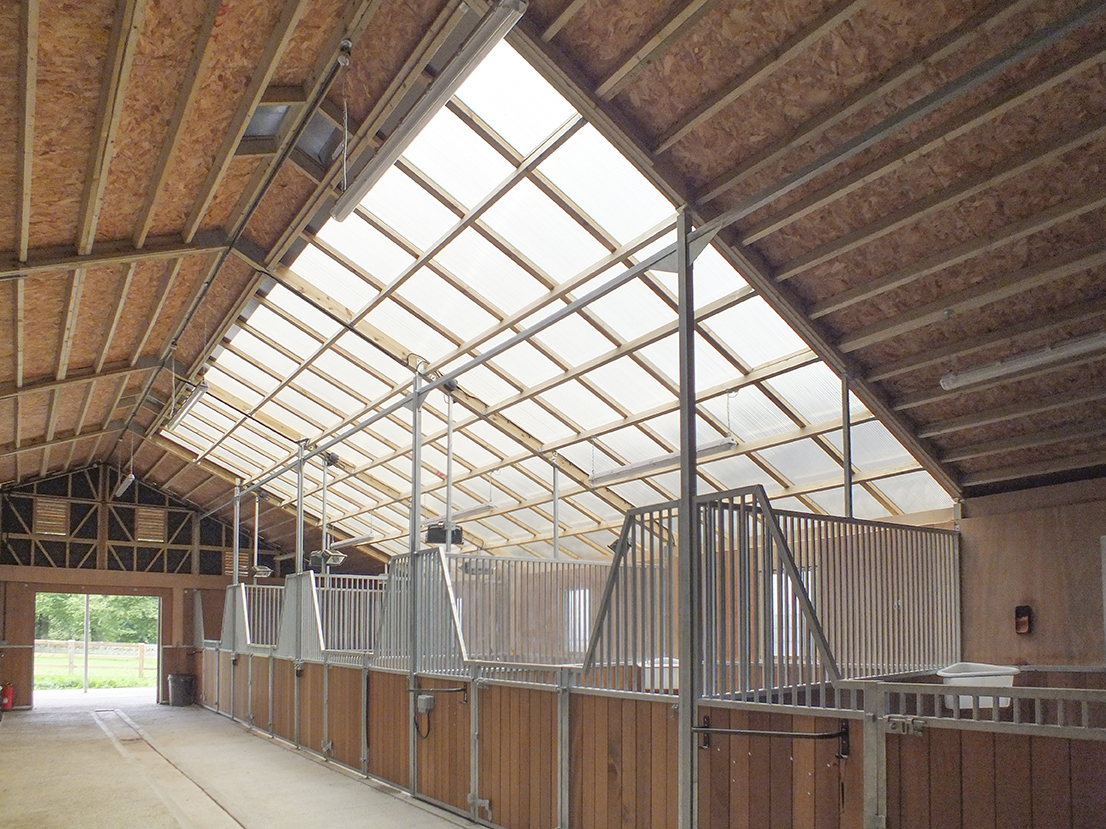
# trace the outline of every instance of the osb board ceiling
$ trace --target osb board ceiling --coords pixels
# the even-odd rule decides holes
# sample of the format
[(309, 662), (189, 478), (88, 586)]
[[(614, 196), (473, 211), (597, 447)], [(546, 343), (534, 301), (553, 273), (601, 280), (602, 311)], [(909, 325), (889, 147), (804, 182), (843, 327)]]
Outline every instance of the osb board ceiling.
[[(705, 219), (730, 213), (723, 235), (747, 276), (834, 366), (849, 373), (855, 389), (946, 484), (968, 494), (1099, 472), (1106, 461), (1106, 432), (1095, 392), (1104, 379), (1106, 350), (947, 392), (940, 378), (1106, 329), (1106, 295), (1101, 231), (1106, 195), (1101, 183), (1106, 147), (1106, 5), (1074, 0), (919, 4), (886, 0), (669, 3), (534, 0), (516, 39), (538, 60), (569, 78), (562, 87), (609, 126), (621, 128), (632, 151)], [(1039, 429), (1033, 423), (1041, 408), (1049, 413)]]
[[(1102, 351), (1018, 376), (946, 393), (940, 377), (1103, 330), (1106, 313), (1100, 228), (1106, 216), (1102, 169), (1106, 148), (1106, 18), (1102, 3), (1038, 0), (915, 3), (904, 0), (684, 0), (534, 0), (510, 41), (673, 198), (690, 204), (699, 220), (733, 213), (722, 238), (745, 276), (832, 366), (850, 373), (854, 390), (945, 486), (969, 494), (1106, 468)], [(406, 88), (424, 83), (431, 56), (457, 22), (451, 0), (97, 0), (85, 3), (27, 0), (0, 8), (0, 71), (13, 81), (0, 90), (0, 295), (0, 480), (22, 480), (99, 461), (128, 465), (135, 434), (134, 470), (152, 483), (201, 506), (221, 505), (232, 491), (230, 476), (155, 435), (170, 408), (246, 307), (265, 267), (274, 271), (334, 199), (339, 171), (291, 149), (299, 129), (317, 104), (331, 121), (347, 107), (353, 163), (371, 151)], [(290, 114), (262, 148), (241, 141), (252, 114), (268, 100), (285, 102)], [(262, 518), (274, 544), (290, 548), (295, 533), (285, 510), (266, 503)], [(341, 38), (354, 42), (348, 74), (335, 83)]]

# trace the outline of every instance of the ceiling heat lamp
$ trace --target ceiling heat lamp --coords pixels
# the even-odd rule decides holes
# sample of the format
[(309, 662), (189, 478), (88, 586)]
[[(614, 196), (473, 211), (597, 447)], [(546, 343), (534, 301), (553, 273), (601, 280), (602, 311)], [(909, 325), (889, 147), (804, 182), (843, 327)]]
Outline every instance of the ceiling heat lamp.
[(1099, 333), (1074, 339), (1064, 343), (1020, 354), (977, 368), (961, 372), (949, 372), (940, 379), (940, 386), (947, 391), (952, 391), (972, 385), (1089, 354), (1106, 349), (1106, 333)]
[(463, 45), (431, 83), (423, 95), (403, 118), (336, 203), (331, 215), (339, 221), (344, 221), (386, 172), (399, 158), (411, 142), (448, 101), (480, 62), (506, 35), (526, 11), (527, 0), (498, 0), (481, 19)]
[[(592, 487), (602, 486), (629, 481), (661, 472), (673, 470), (679, 466), (680, 453), (676, 452), (590, 475), (589, 482)], [(720, 440), (701, 445), (697, 448), (696, 455), (700, 462), (728, 453), (737, 446), (737, 440), (732, 435)]]
[(170, 420), (167, 427), (170, 431), (176, 429), (183, 420), (205, 395), (209, 388), (206, 382), (201, 382), (194, 386), (188, 397), (180, 408), (173, 416)]

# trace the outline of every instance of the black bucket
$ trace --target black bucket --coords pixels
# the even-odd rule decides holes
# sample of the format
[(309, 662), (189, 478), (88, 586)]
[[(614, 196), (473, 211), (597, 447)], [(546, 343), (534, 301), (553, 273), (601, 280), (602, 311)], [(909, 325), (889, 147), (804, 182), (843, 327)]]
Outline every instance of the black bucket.
[(171, 706), (180, 707), (192, 705), (194, 701), (195, 676), (190, 674), (170, 674), (168, 678), (169, 690), (169, 701)]

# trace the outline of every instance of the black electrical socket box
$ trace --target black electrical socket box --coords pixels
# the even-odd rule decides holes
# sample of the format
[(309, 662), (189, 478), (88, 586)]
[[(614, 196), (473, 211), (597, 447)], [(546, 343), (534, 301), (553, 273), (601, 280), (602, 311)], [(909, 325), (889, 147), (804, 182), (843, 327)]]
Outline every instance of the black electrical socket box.
[[(427, 527), (426, 534), (426, 543), (430, 545), (443, 545), (447, 544), (447, 532), (444, 524), (434, 524)], [(452, 546), (460, 547), (463, 543), (463, 530), (459, 527), (453, 527), (451, 531), (451, 536), (448, 543)]]
[(1015, 630), (1017, 634), (1028, 634), (1032, 632), (1032, 608), (1028, 605), (1020, 605), (1015, 608)]

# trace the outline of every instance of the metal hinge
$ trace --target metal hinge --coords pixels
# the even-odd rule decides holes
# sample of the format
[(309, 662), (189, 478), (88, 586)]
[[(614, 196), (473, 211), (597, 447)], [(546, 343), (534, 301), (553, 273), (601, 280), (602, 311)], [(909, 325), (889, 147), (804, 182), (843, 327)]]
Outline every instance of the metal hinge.
[(322, 744), (322, 754), (325, 756), (331, 756), (333, 752), (333, 741), (327, 741)]
[(888, 729), (889, 733), (893, 733), (914, 736), (920, 736), (924, 733), (925, 723), (924, 719), (895, 715), (888, 715), (886, 718), (888, 725)]

